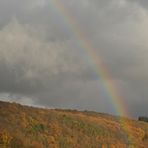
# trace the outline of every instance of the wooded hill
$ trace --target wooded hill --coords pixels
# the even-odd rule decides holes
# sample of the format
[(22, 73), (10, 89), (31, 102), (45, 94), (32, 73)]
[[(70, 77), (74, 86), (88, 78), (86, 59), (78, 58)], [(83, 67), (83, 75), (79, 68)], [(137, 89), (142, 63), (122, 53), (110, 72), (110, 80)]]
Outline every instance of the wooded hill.
[(19, 104), (13, 103), (0, 102), (0, 148), (129, 148), (148, 148), (148, 123), (128, 119), (99, 113), (86, 111), (82, 112), (74, 110), (47, 109), (24, 106)]

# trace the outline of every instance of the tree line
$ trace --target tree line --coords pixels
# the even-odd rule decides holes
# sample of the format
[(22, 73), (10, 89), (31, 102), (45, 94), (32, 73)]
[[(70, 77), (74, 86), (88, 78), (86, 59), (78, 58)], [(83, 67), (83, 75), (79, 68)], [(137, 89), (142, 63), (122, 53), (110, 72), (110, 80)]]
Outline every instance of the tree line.
[(148, 117), (141, 116), (137, 119), (140, 121), (148, 122)]

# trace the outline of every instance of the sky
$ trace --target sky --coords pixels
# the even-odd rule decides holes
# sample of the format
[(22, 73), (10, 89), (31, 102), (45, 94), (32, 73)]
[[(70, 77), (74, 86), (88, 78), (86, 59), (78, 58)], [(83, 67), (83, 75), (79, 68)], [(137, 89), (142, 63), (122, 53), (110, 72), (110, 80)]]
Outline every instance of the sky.
[[(64, 108), (71, 109), (88, 110), (107, 113), (116, 114), (114, 103), (107, 95), (108, 90), (103, 87), (101, 78), (96, 73), (98, 67), (92, 63), (93, 59), (81, 45), (81, 38), (77, 36), (69, 21), (61, 12), (53, 0), (0, 0), (0, 96), (0, 100), (7, 101), (16, 102), (29, 105), (40, 106), (45, 106), (51, 108)], [(113, 83), (122, 97), (123, 106), (130, 117), (148, 116), (148, 42), (147, 43), (148, 35), (148, 0), (59, 0), (55, 0), (61, 4), (67, 14), (72, 18), (73, 22), (81, 32), (87, 39), (89, 45), (93, 48), (93, 52), (101, 61), (108, 72), (109, 78)]]

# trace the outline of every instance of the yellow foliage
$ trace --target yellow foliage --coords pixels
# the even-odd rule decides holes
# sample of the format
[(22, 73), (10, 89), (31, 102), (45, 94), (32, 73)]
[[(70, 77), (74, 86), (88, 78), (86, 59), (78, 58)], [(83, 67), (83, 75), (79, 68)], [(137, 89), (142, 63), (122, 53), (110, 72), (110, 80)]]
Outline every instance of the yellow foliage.
[(102, 147), (103, 148), (108, 148), (107, 144), (103, 144)]
[(128, 125), (127, 127), (128, 131), (130, 134), (130, 135), (134, 141), (141, 140), (143, 139), (145, 135), (145, 131), (140, 128), (132, 126), (133, 125)]
[(110, 148), (116, 148), (116, 147), (113, 143), (112, 145), (111, 143)]
[(52, 135), (53, 133), (55, 137), (56, 135), (56, 137), (60, 135), (61, 135), (62, 131), (61, 128), (58, 123), (50, 123), (49, 126), (50, 131), (51, 129)]
[(43, 145), (36, 141), (33, 141), (31, 147), (36, 148), (44, 148)]
[(48, 144), (54, 144), (55, 142), (55, 138), (52, 136), (48, 136)]
[(9, 146), (10, 142), (12, 138), (9, 133), (5, 130), (1, 133), (0, 138), (0, 140), (4, 148)]
[(54, 137), (53, 136), (49, 136), (47, 137), (48, 141), (49, 148), (58, 148), (58, 144), (57, 146), (56, 141)]
[[(144, 123), (133, 120), (127, 119), (121, 117), (121, 119), (116, 117), (105, 114), (81, 112), (77, 111), (56, 110), (44, 109), (29, 107), (8, 103), (0, 103), (0, 148), (9, 148), (12, 144), (21, 148), (25, 147), (26, 148), (60, 148), (90, 148), (88, 147), (105, 148), (147, 148), (148, 142), (148, 127), (147, 123)], [(135, 145), (127, 145), (123, 143), (130, 143)], [(8, 129), (5, 131), (2, 129)], [(11, 137), (13, 134), (13, 140)], [(18, 146), (22, 144), (22, 146)], [(100, 144), (104, 143), (104, 145)], [(12, 135), (9, 134), (12, 133)]]
[(21, 123), (24, 128), (26, 128), (30, 125), (29, 124), (26, 118), (26, 114), (24, 113), (21, 114), (22, 118), (22, 122)]

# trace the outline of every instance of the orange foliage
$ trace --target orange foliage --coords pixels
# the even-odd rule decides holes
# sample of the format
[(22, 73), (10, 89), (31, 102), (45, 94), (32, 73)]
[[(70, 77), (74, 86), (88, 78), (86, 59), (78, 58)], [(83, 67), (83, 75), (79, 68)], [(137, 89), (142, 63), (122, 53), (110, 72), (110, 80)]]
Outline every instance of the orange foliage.
[[(122, 118), (118, 118), (110, 115), (96, 113), (86, 112), (59, 110), (53, 110), (29, 107), (20, 105), (13, 103), (4, 103), (0, 102), (0, 148), (1, 148), (2, 143), (4, 148), (14, 146), (20, 146), (20, 148), (66, 148), (85, 148), (89, 147), (104, 148), (134, 148), (135, 145), (138, 148), (147, 148), (148, 142), (148, 124), (139, 122), (133, 120), (125, 119), (121, 122)], [(131, 145), (127, 145), (123, 143), (131, 143)]]
[(36, 141), (33, 141), (31, 147), (34, 148), (44, 148), (42, 144)]
[(56, 137), (60, 135), (61, 135), (62, 131), (61, 128), (58, 123), (54, 122), (56, 123), (50, 123), (48, 126), (51, 132), (51, 134), (52, 134)]
[(3, 146), (4, 147), (10, 146), (9, 145), (12, 138), (9, 133), (10, 132), (8, 132), (5, 130), (1, 132), (0, 137), (0, 142)]

